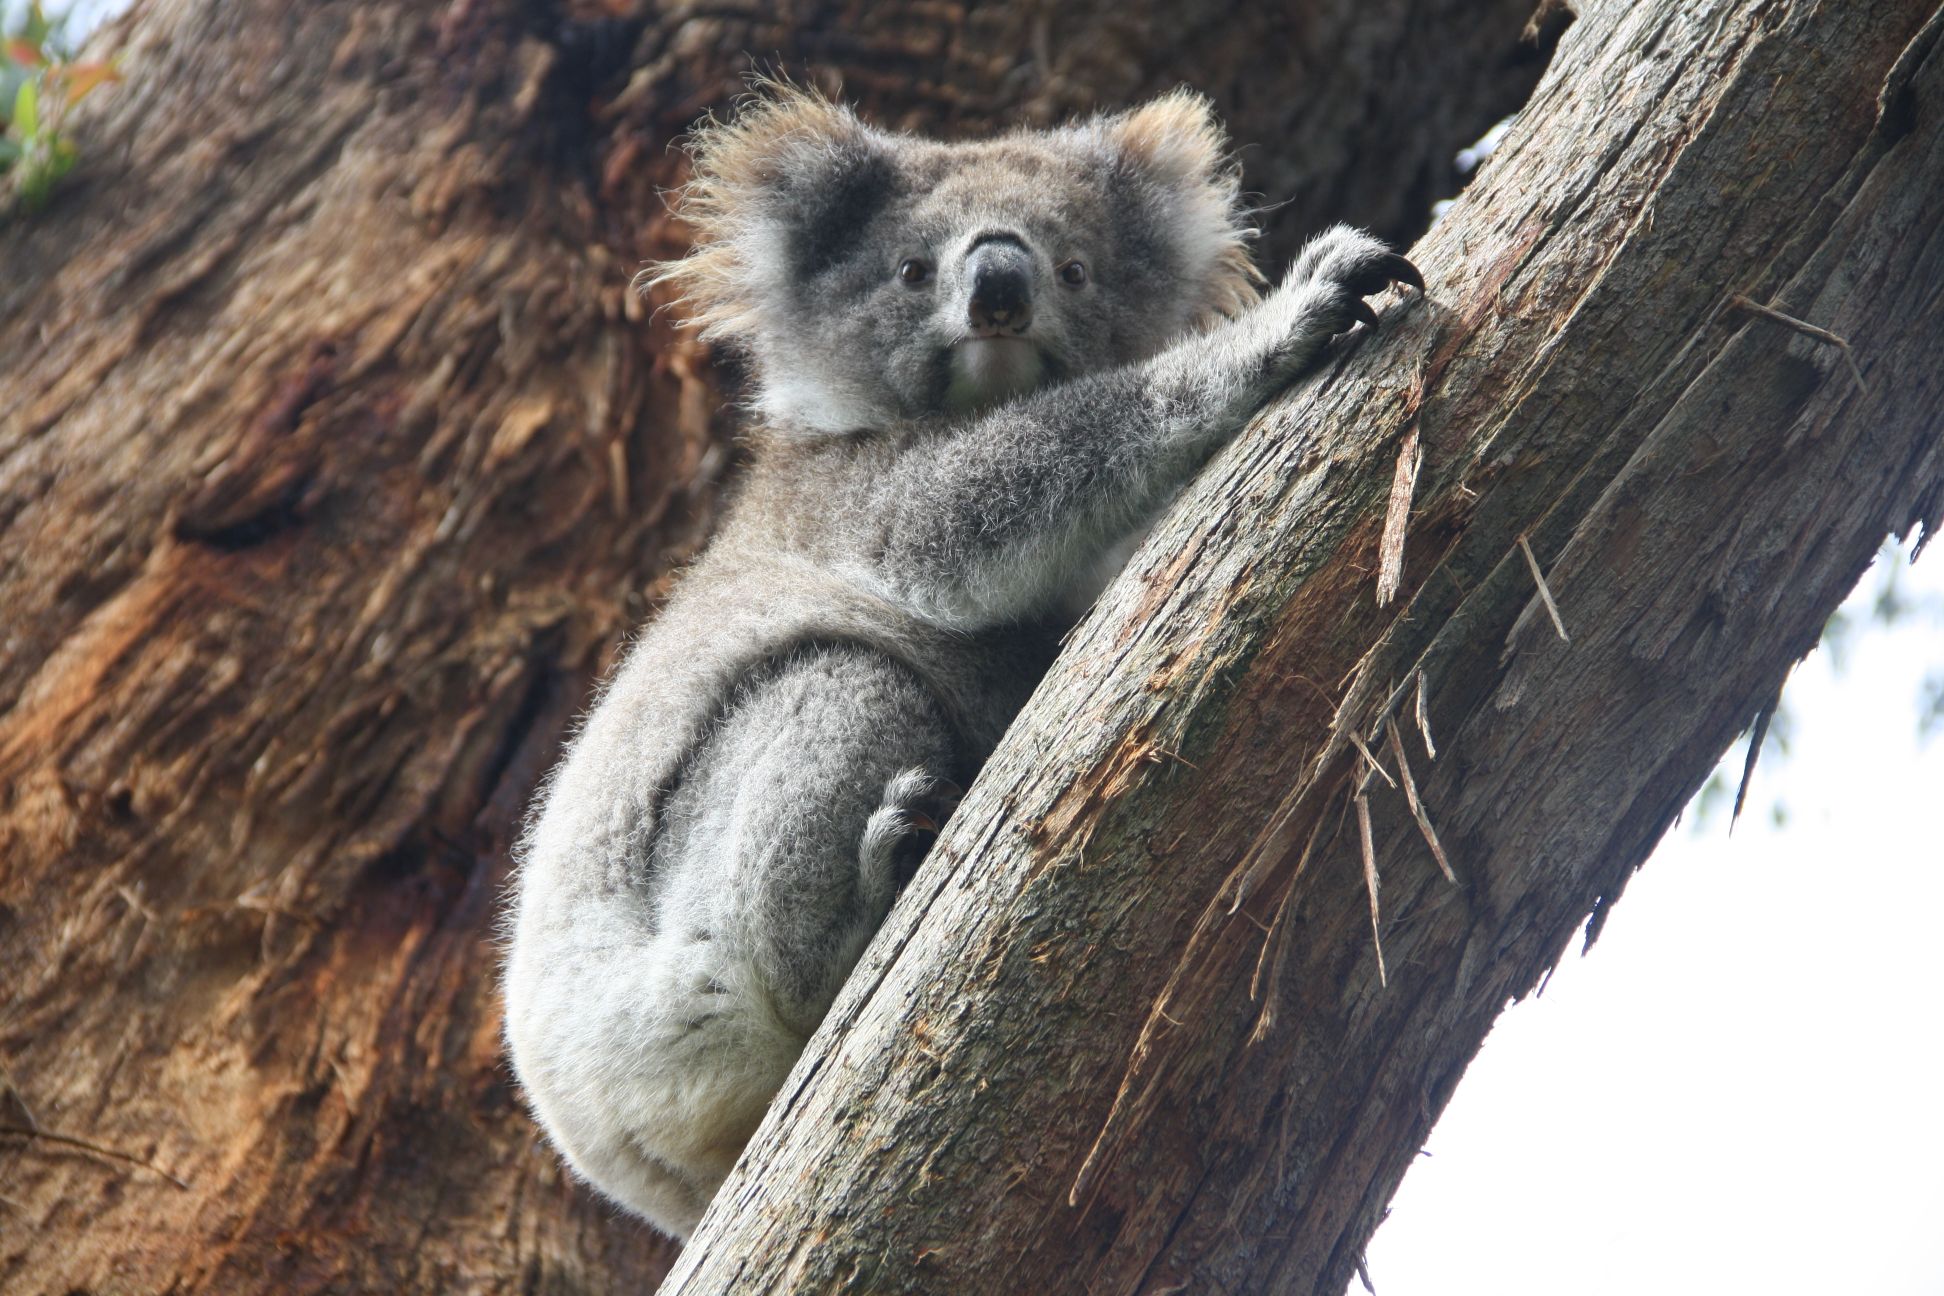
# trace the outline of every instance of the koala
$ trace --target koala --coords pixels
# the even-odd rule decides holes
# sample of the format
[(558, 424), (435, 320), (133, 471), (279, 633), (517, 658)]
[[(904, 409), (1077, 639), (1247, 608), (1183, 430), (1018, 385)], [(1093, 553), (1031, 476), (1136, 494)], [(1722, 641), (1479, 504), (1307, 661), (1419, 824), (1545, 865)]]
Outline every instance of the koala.
[(727, 122), (705, 121), (692, 140), (693, 176), (677, 208), (698, 235), (691, 255), (648, 271), (706, 336), (738, 347), (750, 363), (753, 457), (713, 539), (618, 667), (541, 793), (520, 854), (504, 984), (509, 1053), (534, 1113), (570, 1166), (602, 1192), (676, 1238), (693, 1229), (951, 806), (1042, 676), (1074, 614), (1199, 465), (1356, 322), (1377, 323), (1365, 298), (1398, 281), (1423, 291), (1413, 266), (1368, 235), (1340, 225), (1310, 243), (1276, 290), (1261, 294), (1235, 168), (1209, 104), (1187, 91), (1048, 131), (948, 144), (881, 130), (814, 92), (769, 85)]

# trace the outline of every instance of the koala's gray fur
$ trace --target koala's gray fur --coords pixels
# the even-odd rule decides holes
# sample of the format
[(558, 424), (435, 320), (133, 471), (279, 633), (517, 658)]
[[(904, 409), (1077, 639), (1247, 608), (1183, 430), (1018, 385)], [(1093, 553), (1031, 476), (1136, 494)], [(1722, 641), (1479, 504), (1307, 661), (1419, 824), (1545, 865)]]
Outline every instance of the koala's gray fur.
[(968, 782), (1048, 666), (1069, 612), (1209, 454), (1355, 320), (1375, 321), (1361, 297), (1416, 272), (1367, 235), (1339, 226), (1310, 245), (1279, 289), (1258, 303), (1234, 172), (1207, 104), (1186, 92), (1058, 130), (953, 146), (882, 132), (816, 95), (772, 86), (729, 123), (704, 126), (682, 212), (699, 230), (697, 251), (658, 272), (711, 335), (740, 344), (754, 364), (757, 456), (715, 539), (623, 662), (548, 786), (525, 846), (505, 984), (510, 1052), (536, 1114), (574, 1168), (623, 1205), (679, 1237), (690, 1232), (887, 910), (954, 786)]

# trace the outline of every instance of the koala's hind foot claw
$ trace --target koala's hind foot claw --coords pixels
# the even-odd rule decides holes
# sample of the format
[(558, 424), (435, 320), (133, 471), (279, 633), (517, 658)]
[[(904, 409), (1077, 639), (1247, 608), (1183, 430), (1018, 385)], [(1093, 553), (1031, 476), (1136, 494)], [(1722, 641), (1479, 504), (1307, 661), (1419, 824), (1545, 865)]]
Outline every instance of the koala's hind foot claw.
[(886, 784), (883, 801), (867, 822), (861, 851), (866, 874), (887, 881), (894, 890), (901, 890), (910, 880), (964, 793), (956, 784), (913, 768), (898, 775)]

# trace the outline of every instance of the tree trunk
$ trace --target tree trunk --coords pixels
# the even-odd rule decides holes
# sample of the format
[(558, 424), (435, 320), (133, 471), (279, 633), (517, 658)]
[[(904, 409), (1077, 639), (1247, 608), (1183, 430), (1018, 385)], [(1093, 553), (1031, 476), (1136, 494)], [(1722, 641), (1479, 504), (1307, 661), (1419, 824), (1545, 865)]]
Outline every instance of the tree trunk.
[(492, 921), (518, 816), (605, 656), (705, 533), (729, 441), (704, 360), (626, 292), (639, 261), (683, 250), (657, 192), (682, 180), (676, 132), (737, 90), (747, 51), (780, 52), (785, 68), (844, 87), (881, 121), (954, 134), (1132, 100), (1184, 79), (1213, 93), (1245, 146), (1252, 187), (1290, 204), (1270, 214), (1272, 262), (1305, 230), (1344, 216), (1408, 237), (1447, 178), (1451, 152), (1525, 97), (1541, 61), (1518, 37), (1533, 0), (1473, 4), (1356, 0), (1291, 8), (1116, 3), (971, 7), (906, 0), (763, 9), (463, 0), (449, 4), (148, 0), (117, 35), (128, 79), (72, 119), (82, 161), (48, 211), (0, 224), (0, 1041), (0, 1286), (10, 1292), (603, 1290), (651, 1283), (673, 1249), (571, 1184), (535, 1137), (500, 1062)]
[(1638, 1), (1587, 6), (1488, 172), (1411, 254), (1430, 282), (1427, 300), (1389, 298), (1383, 320), (1216, 459), (1079, 633), (983, 774), (804, 1057), (664, 1292), (1341, 1292), (1396, 1185), (1498, 1011), (1537, 983), (1591, 913), (1592, 929), (1732, 738), (1775, 692), (1889, 531), (1944, 521), (1944, 15), (1931, 0)]

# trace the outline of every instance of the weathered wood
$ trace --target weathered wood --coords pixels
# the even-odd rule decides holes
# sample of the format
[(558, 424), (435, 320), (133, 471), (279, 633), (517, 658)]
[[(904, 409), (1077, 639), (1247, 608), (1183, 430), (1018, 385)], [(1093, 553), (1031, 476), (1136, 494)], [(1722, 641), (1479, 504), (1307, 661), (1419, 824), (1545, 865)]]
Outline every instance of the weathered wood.
[[(1725, 746), (1769, 697), (1889, 532), (1944, 522), (1944, 16), (1932, 0), (1634, 2), (1583, 5), (1540, 89), (1481, 180), (1411, 254), (1430, 282), (1428, 300), (1390, 299), (1382, 323), (1218, 457), (1080, 632), (981, 778), (837, 1005), (663, 1291), (1340, 1293), (1398, 1181), (1497, 1012), (1535, 985), (1591, 913), (1593, 928)], [(1403, 605), (1379, 606), (1380, 539), (1399, 455), (1423, 449), (1402, 562)], [(1406, 796), (1360, 750), (1387, 761), (1402, 754), (1459, 884), (1443, 878)], [(1356, 819), (1367, 804), (1382, 903), (1380, 979)], [(1737, 304), (1743, 297), (1846, 340), (1849, 350)]]
[[(1411, 234), (1458, 147), (1527, 95), (1540, 55), (1517, 39), (1531, 1), (1342, 0), (1299, 6), (1102, 3), (967, 6), (910, 0), (704, 8), (599, 2), (150, 0), (118, 35), (127, 79), (73, 117), (82, 163), (46, 213), (0, 226), (0, 1082), (0, 1287), (11, 1292), (607, 1290), (653, 1282), (671, 1250), (567, 1181), (522, 1114), (500, 1059), (491, 926), (513, 825), (602, 659), (706, 530), (729, 442), (705, 359), (626, 293), (639, 262), (683, 248), (657, 191), (682, 179), (676, 133), (737, 91), (751, 52), (847, 90), (883, 120), (939, 132), (975, 131), (1130, 100), (1185, 80), (1212, 91), (1246, 148), (1250, 184), (1271, 200), (1272, 260), (1302, 232), (1341, 215)], [(59, 1142), (72, 1136), (150, 1163), (187, 1184)]]

